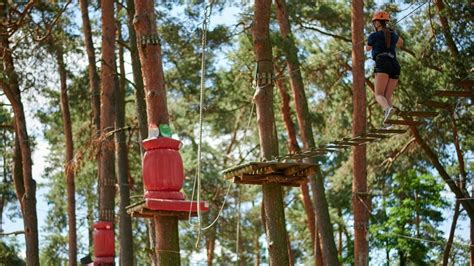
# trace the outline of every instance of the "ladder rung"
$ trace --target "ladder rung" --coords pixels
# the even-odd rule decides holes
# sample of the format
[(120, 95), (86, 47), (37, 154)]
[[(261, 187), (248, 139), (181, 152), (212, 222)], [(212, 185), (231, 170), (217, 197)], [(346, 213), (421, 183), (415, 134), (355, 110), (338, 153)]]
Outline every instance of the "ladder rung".
[(470, 91), (437, 91), (433, 94), (436, 96), (451, 97), (474, 97), (474, 93)]
[(403, 117), (404, 116), (411, 116), (423, 118), (429, 118), (437, 116), (439, 114), (438, 112), (430, 111), (399, 111), (398, 115)]
[(372, 130), (368, 133), (390, 134), (402, 134), (406, 132), (408, 130), (406, 129), (376, 129)]
[(397, 125), (401, 125), (414, 126), (421, 125), (422, 123), (421, 121), (407, 120), (388, 120), (384, 123), (388, 124)]
[(427, 106), (433, 108), (443, 109), (448, 110), (452, 108), (452, 105), (448, 103), (440, 102), (432, 100), (425, 100), (427, 101), (423, 101), (419, 102), (419, 103)]

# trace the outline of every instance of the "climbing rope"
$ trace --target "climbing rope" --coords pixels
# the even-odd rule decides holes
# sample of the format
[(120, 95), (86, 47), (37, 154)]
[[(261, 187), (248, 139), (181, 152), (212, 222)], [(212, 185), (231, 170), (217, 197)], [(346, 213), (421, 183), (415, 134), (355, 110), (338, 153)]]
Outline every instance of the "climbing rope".
[(197, 166), (197, 173), (193, 184), (192, 201), (194, 198), (195, 190), (194, 192), (195, 186), (197, 190), (196, 195), (197, 205), (198, 227), (198, 235), (196, 243), (196, 247), (198, 245), (200, 238), (202, 229), (201, 222), (202, 224), (201, 209), (201, 173), (202, 151), (202, 147), (203, 107), (204, 101), (205, 79), (206, 62), (207, 40), (207, 33), (211, 14), (212, 10), (213, 0), (211, 0), (204, 10), (204, 16), (202, 24), (201, 51), (201, 60), (200, 83), (200, 89), (199, 112), (199, 130), (198, 139)]

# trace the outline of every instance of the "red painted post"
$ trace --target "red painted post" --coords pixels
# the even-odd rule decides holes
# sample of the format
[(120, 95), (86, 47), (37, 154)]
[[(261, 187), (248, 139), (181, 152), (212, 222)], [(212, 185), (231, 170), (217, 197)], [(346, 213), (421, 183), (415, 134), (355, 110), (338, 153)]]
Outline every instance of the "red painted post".
[(142, 167), (145, 191), (144, 199), (169, 199), (184, 200), (184, 195), (180, 191), (184, 182), (184, 172), (183, 163), (179, 151), (181, 145), (181, 141), (166, 137), (161, 137), (157, 138), (151, 138), (143, 141), (143, 146), (145, 150)]
[(113, 222), (105, 221), (99, 221), (94, 224), (93, 238), (94, 248), (94, 255), (95, 259), (94, 261), (94, 265), (106, 264), (110, 264), (114, 262), (115, 248)]

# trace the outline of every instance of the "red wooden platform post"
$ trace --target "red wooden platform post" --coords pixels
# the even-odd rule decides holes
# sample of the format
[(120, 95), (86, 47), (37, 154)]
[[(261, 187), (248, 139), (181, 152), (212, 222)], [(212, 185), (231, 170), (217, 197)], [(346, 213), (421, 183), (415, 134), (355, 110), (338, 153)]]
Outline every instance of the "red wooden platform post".
[(101, 265), (105, 264), (109, 265), (114, 263), (115, 250), (114, 233), (114, 228), (113, 222), (105, 221), (99, 221), (94, 224), (93, 236), (94, 248), (94, 265)]
[[(158, 265), (180, 265), (178, 226), (178, 219), (193, 211), (197, 211), (198, 203), (184, 200), (184, 196), (180, 191), (184, 181), (184, 172), (181, 157), (179, 153), (181, 142), (167, 137), (151, 137), (143, 141), (143, 146), (146, 151), (143, 160), (143, 170), (145, 190), (145, 202), (129, 207), (128, 212), (132, 214), (155, 219), (155, 228), (157, 244), (156, 248), (158, 260)], [(167, 106), (167, 99), (161, 54), (160, 37), (157, 30), (154, 0), (134, 0), (135, 6), (134, 27), (136, 31), (137, 42), (146, 95), (147, 115), (147, 121), (149, 126), (157, 125), (161, 130), (169, 125), (169, 116)], [(207, 210), (207, 206), (203, 201), (199, 206), (201, 211)], [(171, 136), (170, 132), (161, 132), (163, 136)]]

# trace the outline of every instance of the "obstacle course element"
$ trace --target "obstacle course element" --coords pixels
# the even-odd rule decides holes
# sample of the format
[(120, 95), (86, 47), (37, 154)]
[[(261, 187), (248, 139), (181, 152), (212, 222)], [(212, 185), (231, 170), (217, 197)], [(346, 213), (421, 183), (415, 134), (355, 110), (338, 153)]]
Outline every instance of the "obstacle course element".
[[(351, 148), (357, 146), (373, 143), (397, 135), (406, 133), (410, 126), (417, 126), (425, 123), (419, 120), (414, 120), (414, 118), (435, 118), (440, 113), (432, 111), (401, 111), (397, 109), (397, 115), (403, 119), (396, 119), (388, 120), (387, 123), (397, 126), (401, 126), (401, 128), (391, 129), (380, 128), (371, 130), (358, 136), (336, 140), (321, 146), (305, 150), (295, 153), (291, 153), (278, 157), (271, 161), (265, 162), (252, 162), (236, 166), (223, 171), (223, 174), (226, 179), (232, 179), (233, 183), (246, 184), (257, 184), (276, 183), (288, 186), (298, 186), (307, 181), (307, 177), (314, 165), (289, 161), (300, 161), (306, 158), (325, 157), (331, 152), (337, 152), (343, 149)], [(294, 172), (287, 172), (287, 168), (298, 169)], [(445, 107), (443, 103), (434, 103), (436, 105)]]
[(310, 173), (310, 172), (315, 170), (315, 165), (306, 163), (286, 163), (270, 161), (271, 162), (252, 162), (248, 163), (224, 170), (223, 172), (225, 179), (232, 179), (234, 183), (245, 184), (260, 184), (258, 185), (273, 183), (289, 186), (299, 186), (302, 184), (307, 182), (307, 177)]
[(94, 265), (109, 264), (114, 262), (115, 250), (114, 233), (113, 222), (107, 221), (98, 221), (93, 226), (93, 232), (94, 254)]
[(208, 206), (207, 202), (186, 201), (183, 193), (180, 191), (184, 183), (184, 169), (183, 164), (179, 150), (182, 144), (179, 140), (176, 140), (169, 137), (159, 137), (157, 138), (151, 138), (143, 140), (143, 146), (145, 150), (142, 165), (143, 178), (145, 190), (144, 197), (144, 201), (133, 204), (127, 207), (127, 213), (135, 217), (152, 218), (162, 216), (175, 216), (181, 219), (185, 219), (190, 216), (195, 216), (198, 210), (203, 212), (208, 211)]

